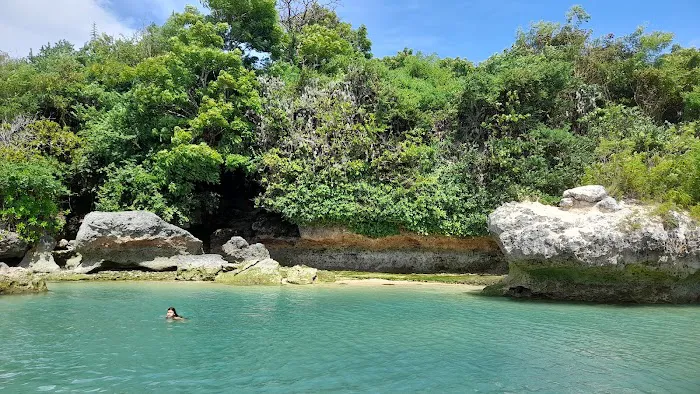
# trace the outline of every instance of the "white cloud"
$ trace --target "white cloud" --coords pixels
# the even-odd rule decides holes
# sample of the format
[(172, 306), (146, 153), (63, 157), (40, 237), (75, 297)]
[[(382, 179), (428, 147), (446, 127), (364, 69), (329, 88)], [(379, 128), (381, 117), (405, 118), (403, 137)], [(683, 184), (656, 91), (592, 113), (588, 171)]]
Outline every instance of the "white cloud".
[(114, 35), (131, 35), (135, 31), (106, 10), (100, 0), (4, 0), (0, 6), (0, 51), (6, 52), (15, 57), (22, 57), (27, 56), (31, 48), (36, 52), (43, 45), (65, 39), (79, 47), (89, 40), (93, 24), (96, 23), (98, 31)]

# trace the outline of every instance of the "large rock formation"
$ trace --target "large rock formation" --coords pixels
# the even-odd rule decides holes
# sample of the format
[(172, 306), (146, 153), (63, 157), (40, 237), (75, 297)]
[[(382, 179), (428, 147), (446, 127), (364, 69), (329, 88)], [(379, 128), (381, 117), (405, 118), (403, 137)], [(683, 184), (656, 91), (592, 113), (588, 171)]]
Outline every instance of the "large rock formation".
[(503, 283), (486, 289), (486, 293), (496, 293), (519, 297), (527, 297), (614, 302), (700, 302), (700, 231), (695, 221), (683, 214), (672, 212), (659, 216), (652, 207), (619, 204), (610, 198), (602, 187), (587, 187), (565, 192), (564, 209), (530, 202), (504, 204), (489, 216), (489, 230), (496, 238), (509, 263), (509, 274)]
[(202, 254), (202, 242), (183, 229), (165, 222), (153, 213), (142, 211), (131, 211), (127, 212), (93, 212), (85, 216), (75, 241), (75, 251), (82, 256), (82, 261), (76, 271), (88, 272), (109, 267), (126, 268), (148, 268), (148, 262), (156, 259), (182, 255), (197, 255)]
[(44, 292), (48, 290), (45, 281), (41, 278), (34, 275), (29, 271), (23, 268), (17, 267), (8, 267), (5, 263), (0, 263), (0, 295), (16, 294), (35, 293)]
[(17, 233), (0, 229), (0, 262), (8, 262), (22, 259), (28, 249), (28, 245), (25, 241), (21, 239)]

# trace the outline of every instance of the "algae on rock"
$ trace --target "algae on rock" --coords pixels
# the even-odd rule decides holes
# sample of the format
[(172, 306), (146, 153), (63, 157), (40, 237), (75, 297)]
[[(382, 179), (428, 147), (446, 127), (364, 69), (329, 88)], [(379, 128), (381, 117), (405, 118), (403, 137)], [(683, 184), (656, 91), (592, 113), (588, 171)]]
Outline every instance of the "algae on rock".
[(14, 267), (9, 267), (3, 263), (0, 263), (0, 295), (38, 293), (48, 291), (45, 281), (40, 276), (34, 275), (26, 269)]
[(318, 275), (318, 269), (309, 267), (302, 265), (298, 265), (286, 269), (286, 283), (294, 284), (299, 285), (307, 285), (314, 284), (317, 279)]
[(282, 284), (282, 275), (279, 263), (271, 259), (263, 260), (249, 263), (237, 270), (219, 274), (214, 281), (221, 283), (235, 285), (278, 285)]

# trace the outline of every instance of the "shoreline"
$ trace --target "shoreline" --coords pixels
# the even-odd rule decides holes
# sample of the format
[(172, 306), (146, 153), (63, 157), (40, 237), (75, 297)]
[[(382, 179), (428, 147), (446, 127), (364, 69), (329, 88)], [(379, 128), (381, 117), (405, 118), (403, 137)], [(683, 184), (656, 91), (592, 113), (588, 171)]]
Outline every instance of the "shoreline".
[(325, 283), (320, 285), (329, 285), (333, 287), (337, 286), (356, 287), (374, 287), (391, 286), (409, 288), (413, 287), (432, 288), (447, 288), (465, 290), (469, 292), (479, 292), (484, 289), (487, 285), (480, 285), (457, 283), (426, 282), (402, 280), (392, 280), (373, 278), (367, 279), (345, 279), (330, 283)]
[[(502, 276), (481, 275), (473, 274), (399, 274), (345, 271), (325, 271), (319, 270), (318, 276), (315, 283), (306, 285), (290, 284), (284, 280), (280, 286), (289, 287), (376, 287), (429, 288), (458, 289), (473, 292), (481, 291), (487, 286), (501, 280)], [(62, 272), (36, 275), (48, 283), (85, 282), (97, 283), (102, 282), (142, 282), (171, 283), (217, 283), (209, 280), (184, 280), (178, 277), (176, 272), (120, 271), (105, 271), (100, 273), (90, 274), (80, 274), (68, 272)], [(227, 285), (235, 287), (244, 287), (246, 286)]]
[(85, 283), (96, 284), (108, 283), (112, 284), (123, 283), (143, 283), (164, 285), (207, 286), (211, 285), (229, 288), (306, 288), (310, 289), (317, 288), (383, 288), (387, 287), (408, 289), (412, 288), (431, 289), (457, 290), (469, 292), (479, 292), (485, 288), (485, 285), (462, 284), (456, 283), (425, 282), (411, 281), (378, 279), (344, 279), (333, 282), (323, 282), (310, 285), (301, 285), (285, 283), (273, 286), (267, 285), (231, 285), (219, 283), (212, 281), (187, 281), (166, 279), (164, 280), (142, 279), (130, 280), (129, 279), (121, 280), (45, 280), (49, 287), (53, 284), (66, 284)]

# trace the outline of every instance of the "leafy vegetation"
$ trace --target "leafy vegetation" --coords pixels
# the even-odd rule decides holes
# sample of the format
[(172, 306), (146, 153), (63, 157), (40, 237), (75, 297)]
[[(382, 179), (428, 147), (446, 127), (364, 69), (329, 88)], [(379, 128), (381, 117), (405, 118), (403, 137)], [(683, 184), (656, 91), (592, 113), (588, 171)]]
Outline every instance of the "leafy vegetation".
[(80, 50), (63, 40), (18, 60), (0, 54), (0, 222), (30, 240), (45, 232), (59, 231), (67, 215), (99, 210), (147, 209), (180, 226), (201, 224), (206, 216), (226, 214), (227, 189), (241, 191), (230, 179), (245, 183), (242, 188), (256, 191), (256, 204), (299, 225), (340, 224), (367, 235), (378, 236), (404, 231), (469, 237), (486, 233), (486, 216), (502, 202), (528, 198), (553, 203), (565, 189), (584, 183), (602, 183), (616, 195), (656, 202), (669, 209), (688, 209), (700, 215), (700, 50), (673, 45), (672, 34), (638, 29), (624, 37), (596, 37), (585, 26), (590, 17), (580, 6), (571, 8), (564, 23), (539, 22), (517, 33), (513, 46), (477, 65), (461, 58), (443, 59), (405, 49), (387, 58), (373, 58), (366, 28), (342, 22), (331, 8), (317, 0), (204, 0), (205, 14), (190, 6), (172, 16), (161, 26), (150, 26), (131, 39), (95, 34)]

